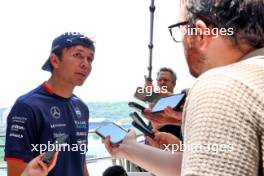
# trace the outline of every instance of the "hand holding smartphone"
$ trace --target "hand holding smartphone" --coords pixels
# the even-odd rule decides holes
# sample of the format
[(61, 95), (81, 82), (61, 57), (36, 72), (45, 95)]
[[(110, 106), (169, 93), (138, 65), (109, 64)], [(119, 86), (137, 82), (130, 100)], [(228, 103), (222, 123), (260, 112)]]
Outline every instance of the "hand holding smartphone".
[(53, 143), (53, 146), (54, 144), (53, 150), (51, 150), (47, 151), (47, 152), (44, 156), (42, 160), (44, 163), (49, 164), (51, 160), (56, 152), (56, 148), (55, 145), (59, 145), (64, 143), (68, 137), (69, 135), (67, 134), (65, 134), (61, 136), (56, 139)]
[(148, 127), (139, 115), (135, 112), (131, 113), (130, 112), (130, 116), (133, 120), (132, 125), (139, 130), (144, 134), (152, 138), (156, 137), (155, 136), (154, 134)]
[(118, 143), (122, 142), (122, 141), (126, 136), (128, 132), (124, 129), (116, 124), (112, 122), (107, 125), (100, 127), (97, 129), (96, 129), (95, 133), (104, 139), (108, 136), (110, 136), (110, 143), (114, 145), (118, 144)]

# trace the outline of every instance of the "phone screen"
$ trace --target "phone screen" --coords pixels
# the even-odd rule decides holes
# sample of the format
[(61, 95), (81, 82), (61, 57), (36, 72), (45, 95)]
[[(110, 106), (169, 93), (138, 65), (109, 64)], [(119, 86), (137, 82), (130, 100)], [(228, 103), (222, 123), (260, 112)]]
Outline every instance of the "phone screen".
[(97, 129), (96, 132), (98, 135), (104, 138), (108, 136), (110, 136), (110, 141), (112, 144), (116, 144), (122, 141), (127, 134), (127, 131), (122, 128), (114, 123), (110, 123), (110, 124), (103, 126)]
[(184, 102), (186, 95), (185, 93), (180, 93), (182, 94), (178, 94), (167, 97), (162, 98), (158, 100), (154, 106), (151, 111), (153, 113), (161, 112), (168, 106), (172, 107), (175, 110)]

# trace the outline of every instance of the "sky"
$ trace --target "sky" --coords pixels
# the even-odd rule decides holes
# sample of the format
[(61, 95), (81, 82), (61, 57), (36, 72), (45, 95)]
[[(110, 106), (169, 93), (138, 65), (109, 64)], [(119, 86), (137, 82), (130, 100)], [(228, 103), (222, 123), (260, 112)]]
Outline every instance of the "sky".
[[(84, 85), (75, 89), (74, 93), (79, 97), (86, 102), (107, 101), (107, 102), (118, 101), (127, 101), (134, 100), (133, 95), (137, 87), (144, 85), (144, 75), (148, 74), (149, 51), (148, 47), (150, 36), (150, 15), (149, 8), (151, 0), (56, 0), (47, 0), (43, 1), (29, 0), (9, 0), (0, 2), (0, 49), (1, 53), (0, 62), (0, 79), (1, 83), (0, 100), (0, 107), (10, 107), (15, 102), (16, 98), (35, 88), (49, 78), (51, 73), (41, 70), (41, 67), (49, 56), (52, 40), (57, 36), (65, 32), (75, 31), (82, 32), (95, 41), (95, 45), (96, 49), (92, 72), (86, 81)], [(154, 79), (159, 68), (164, 66), (172, 68), (177, 73), (178, 79), (175, 91), (176, 93), (183, 89), (191, 86), (195, 80), (190, 74), (184, 57), (182, 45), (174, 42), (170, 36), (168, 26), (177, 22), (179, 0), (155, 0), (156, 10), (154, 14), (153, 59), (153, 69), (152, 74)]]

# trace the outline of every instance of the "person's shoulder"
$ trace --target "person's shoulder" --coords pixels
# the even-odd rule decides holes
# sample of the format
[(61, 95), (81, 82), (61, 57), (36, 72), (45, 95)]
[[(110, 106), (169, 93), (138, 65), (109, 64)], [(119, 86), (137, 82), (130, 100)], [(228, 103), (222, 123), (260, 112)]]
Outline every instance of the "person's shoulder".
[(239, 77), (240, 78), (245, 75), (248, 75), (248, 73), (256, 73), (260, 71), (264, 71), (264, 55), (263, 57), (259, 56), (261, 57), (255, 57), (248, 59), (243, 60), (235, 63), (220, 67), (214, 68), (210, 70), (209, 70), (200, 76), (200, 78), (203, 78), (207, 76), (216, 75), (223, 75), (227, 77), (231, 77), (235, 78)]
[(214, 91), (216, 87), (223, 89), (227, 86), (233, 84), (234, 84), (234, 78), (233, 78), (231, 73), (229, 72), (232, 72), (229, 67), (231, 66), (224, 66), (226, 67), (222, 67), (211, 69), (200, 75), (190, 90), (189, 94), (192, 92), (196, 92), (200, 93), (205, 92), (209, 92), (207, 93)]
[(88, 110), (88, 106), (87, 105), (82, 99), (75, 95), (73, 95), (71, 99), (71, 101), (75, 102), (74, 103), (79, 105), (83, 107), (83, 108), (87, 108)]
[(36, 100), (39, 96), (41, 93), (41, 88), (42, 90), (41, 86), (38, 86), (38, 87), (24, 94), (17, 98), (16, 102), (24, 103), (29, 105), (36, 102)]
[(216, 112), (217, 109), (224, 111), (232, 114), (233, 111), (238, 112), (245, 109), (250, 109), (250, 107), (257, 107), (264, 104), (263, 91), (259, 91), (264, 88), (264, 81), (263, 77), (264, 73), (264, 69), (261, 71), (255, 62), (262, 62), (257, 59), (253, 58), (253, 60), (245, 60), (229, 65), (209, 70), (200, 76), (190, 90), (185, 104), (184, 113), (185, 117), (187, 113), (199, 111), (200, 112), (206, 109), (205, 111), (209, 111)]
[(36, 98), (35, 98), (38, 91), (37, 88), (36, 88), (21, 96), (17, 98), (11, 110), (10, 115), (23, 114), (31, 114), (36, 106), (37, 103)]
[(212, 69), (206, 72), (200, 76), (197, 80), (196, 84), (200, 85), (201, 84), (218, 85), (222, 87), (230, 86), (231, 85), (236, 86), (234, 85), (241, 87), (241, 86), (256, 92), (259, 94), (264, 87), (264, 81), (263, 77), (264, 73), (264, 58), (260, 56), (261, 57), (255, 57), (237, 62), (236, 63), (225, 66)]
[[(208, 100), (213, 101), (220, 101), (224, 102), (229, 101), (232, 99), (237, 99), (238, 101), (242, 101), (242, 99), (257, 99), (262, 103), (264, 99), (263, 93), (264, 83), (263, 74), (264, 76), (264, 61), (255, 58), (245, 60), (229, 65), (212, 69), (202, 74), (197, 80), (190, 90), (188, 94), (187, 100), (191, 99), (195, 101), (201, 100), (202, 101)], [(261, 66), (255, 63), (259, 62), (263, 63), (261, 70)]]

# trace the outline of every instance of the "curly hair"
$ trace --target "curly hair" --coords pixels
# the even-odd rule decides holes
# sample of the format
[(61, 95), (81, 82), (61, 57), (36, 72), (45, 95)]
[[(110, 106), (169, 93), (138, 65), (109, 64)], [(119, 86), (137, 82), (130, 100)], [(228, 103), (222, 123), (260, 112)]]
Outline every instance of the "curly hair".
[(186, 2), (187, 12), (187, 20), (189, 21), (190, 25), (194, 25), (197, 19), (206, 20), (206, 22), (213, 26), (217, 28), (233, 28), (234, 34), (228, 36), (238, 45), (242, 43), (247, 44), (257, 49), (264, 47), (264, 0), (182, 0)]

